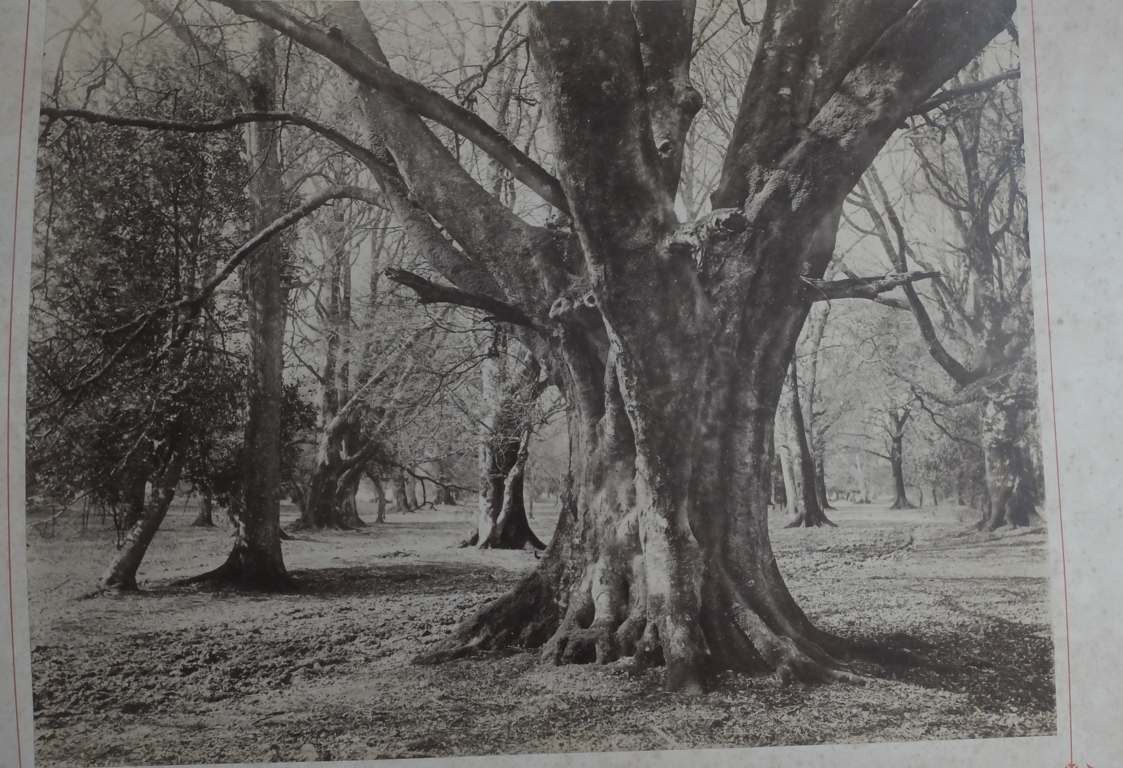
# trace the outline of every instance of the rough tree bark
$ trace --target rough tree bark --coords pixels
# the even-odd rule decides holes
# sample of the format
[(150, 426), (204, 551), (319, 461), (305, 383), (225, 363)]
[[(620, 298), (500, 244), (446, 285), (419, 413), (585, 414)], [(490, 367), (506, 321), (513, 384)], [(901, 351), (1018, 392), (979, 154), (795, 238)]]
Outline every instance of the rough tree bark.
[[(842, 643), (814, 627), (789, 594), (771, 551), (767, 522), (774, 424), (783, 381), (813, 296), (807, 281), (822, 279), (830, 257), (835, 213), (896, 126), (1007, 24), (1012, 0), (885, 0), (877, 2), (768, 3), (757, 53), (710, 214), (692, 225), (680, 226), (673, 211), (682, 139), (701, 102), (689, 84), (692, 4), (546, 3), (529, 7), (530, 41), (544, 112), (552, 128), (556, 169), (572, 227), (535, 228), (512, 214), (467, 175), (417, 114), (446, 121), (537, 184), (536, 166), (445, 103), (415, 89), (397, 98), (375, 35), (355, 4), (333, 4), (324, 30), (265, 3), (223, 0), (223, 4), (267, 23), (330, 59), (358, 80), (372, 135), (389, 151), (378, 182), (419, 250), (470, 306), (507, 306), (509, 322), (530, 326), (547, 347), (552, 374), (569, 398), (571, 474), (554, 540), (536, 567), (516, 588), (466, 621), (430, 660), (456, 658), (507, 645), (539, 646), (547, 660), (604, 662), (631, 655), (641, 664), (663, 661), (670, 690), (698, 691), (709, 668), (772, 672), (784, 680), (850, 679), (840, 661)], [(452, 249), (413, 206), (440, 222), (463, 250)], [(556, 201), (548, 180), (539, 194)]]
[(1005, 525), (1020, 527), (1041, 524), (1041, 519), (1036, 510), (1033, 491), (1033, 468), (1023, 444), (1023, 433), (1017, 420), (1024, 415), (1026, 405), (1008, 393), (988, 397), (984, 406), (982, 434), (985, 462), (986, 485), (989, 499), (983, 518), (976, 525), (979, 530), (993, 531)]

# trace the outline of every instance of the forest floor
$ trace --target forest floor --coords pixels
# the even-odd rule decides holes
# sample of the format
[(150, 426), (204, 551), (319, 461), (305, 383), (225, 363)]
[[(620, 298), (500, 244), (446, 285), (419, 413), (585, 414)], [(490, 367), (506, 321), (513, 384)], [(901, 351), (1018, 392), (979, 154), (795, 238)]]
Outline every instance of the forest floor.
[[(195, 508), (175, 507), (146, 557), (140, 594), (84, 599), (114, 550), (113, 526), (64, 517), (49, 527), (29, 519), (28, 550), (37, 766), (138, 765), (780, 745), (1025, 736), (1056, 732), (1046, 533), (1040, 530), (966, 534), (973, 513), (952, 507), (906, 511), (844, 504), (831, 515), (838, 529), (785, 530), (774, 520), (773, 546), (792, 593), (814, 621), (828, 630), (912, 652), (910, 662), (888, 661), (870, 685), (781, 686), (775, 679), (725, 675), (704, 696), (688, 697), (663, 692), (661, 669), (632, 674), (626, 663), (557, 667), (541, 664), (533, 653), (415, 667), (408, 662), (481, 604), (510, 587), (535, 561), (533, 553), (456, 549), (472, 524), (469, 509), (448, 507), (396, 516), (359, 532), (305, 532), (283, 546), (287, 563), (304, 588), (292, 595), (265, 596), (168, 585), (221, 564), (230, 545), (229, 530), (191, 528)], [(532, 523), (542, 539), (550, 535), (557, 510), (539, 505)]]

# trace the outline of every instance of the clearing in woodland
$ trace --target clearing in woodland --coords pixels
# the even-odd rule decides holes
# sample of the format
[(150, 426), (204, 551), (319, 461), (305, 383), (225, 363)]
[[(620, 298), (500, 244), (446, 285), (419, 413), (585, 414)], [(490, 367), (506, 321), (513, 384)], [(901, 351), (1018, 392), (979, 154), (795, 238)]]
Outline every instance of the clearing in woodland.
[[(293, 594), (267, 595), (203, 586), (175, 587), (173, 581), (197, 574), (228, 550), (230, 530), (193, 528), (194, 503), (171, 512), (144, 563), (138, 593), (82, 598), (96, 582), (114, 538), (112, 524), (65, 515), (49, 525), (31, 515), (28, 546), (37, 765), (54, 766), (291, 761), (575, 751), (645, 750), (1025, 736), (1056, 733), (1046, 534), (1042, 528), (966, 533), (976, 515), (958, 506), (891, 511), (885, 504), (841, 504), (830, 515), (839, 528), (785, 529), (783, 515), (772, 515), (771, 534), (780, 569), (796, 600), (820, 628), (875, 644), (868, 685), (781, 686), (774, 676), (754, 677), (723, 673), (698, 697), (665, 691), (662, 668), (635, 671), (629, 662), (559, 666), (541, 663), (537, 652), (514, 651), (433, 666), (410, 664), (482, 604), (511, 588), (537, 562), (534, 552), (457, 548), (474, 520), (472, 509), (448, 506), (398, 515), (358, 532), (306, 531), (284, 544), (284, 556), (301, 588)], [(539, 504), (530, 525), (548, 542), (558, 509)], [(284, 523), (295, 522), (297, 509), (285, 507)]]

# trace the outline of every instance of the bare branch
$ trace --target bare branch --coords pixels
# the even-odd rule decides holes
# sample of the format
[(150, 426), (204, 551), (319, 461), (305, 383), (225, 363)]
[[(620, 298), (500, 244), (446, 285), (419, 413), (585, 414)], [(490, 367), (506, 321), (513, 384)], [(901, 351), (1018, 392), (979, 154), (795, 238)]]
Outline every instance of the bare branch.
[(345, 38), (336, 27), (325, 33), (300, 20), (276, 4), (236, 0), (215, 0), (238, 13), (262, 22), (330, 60), (357, 80), (394, 98), (421, 116), (433, 120), (467, 138), (511, 172), (513, 176), (553, 206), (568, 213), (569, 205), (559, 181), (519, 149), (505, 136), (477, 115), (424, 86), (399, 75), (385, 65), (375, 60)]
[(284, 112), (248, 112), (213, 121), (191, 122), (151, 118), (109, 115), (81, 109), (62, 109), (43, 107), (39, 113), (50, 120), (63, 119), (79, 119), (89, 123), (99, 123), (117, 126), (191, 133), (202, 133), (219, 132), (245, 124), (263, 122), (287, 123), (307, 128), (331, 141), (365, 164), (374, 163), (388, 170), (387, 163), (370, 151), (334, 128), (302, 115)]
[(954, 88), (947, 89), (937, 94), (930, 99), (920, 104), (908, 114), (911, 116), (921, 115), (958, 98), (983, 92), (998, 84), (1007, 80), (1020, 78), (1020, 69), (1016, 68), (970, 84)]
[(479, 309), (489, 313), (497, 320), (522, 326), (533, 327), (531, 320), (519, 309), (487, 295), (468, 292), (453, 287), (440, 285), (412, 272), (395, 268), (388, 268), (384, 272), (387, 278), (414, 291), (417, 295), (420, 304), (444, 303)]
[(814, 301), (826, 301), (851, 298), (874, 299), (883, 293), (916, 281), (936, 277), (939, 272), (914, 272), (892, 273), (877, 277), (863, 277), (838, 280), (820, 280), (803, 277), (803, 281), (811, 289)]

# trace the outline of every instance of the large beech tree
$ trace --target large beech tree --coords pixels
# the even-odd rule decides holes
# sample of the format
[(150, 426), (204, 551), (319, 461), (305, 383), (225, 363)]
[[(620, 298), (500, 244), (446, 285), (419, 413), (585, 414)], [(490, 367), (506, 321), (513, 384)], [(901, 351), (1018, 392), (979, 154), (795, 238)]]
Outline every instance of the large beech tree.
[[(416, 246), (451, 286), (430, 284), (453, 302), (482, 307), (532, 332), (569, 401), (571, 476), (554, 540), (537, 568), (512, 591), (467, 620), (434, 660), (507, 645), (541, 646), (547, 659), (608, 661), (626, 654), (643, 663), (665, 661), (669, 689), (698, 691), (706, 667), (777, 672), (783, 679), (818, 680), (843, 678), (838, 641), (814, 627), (790, 596), (772, 554), (767, 526), (774, 415), (793, 349), (812, 300), (892, 288), (885, 280), (823, 282), (843, 201), (895, 129), (1010, 23), (1014, 0), (833, 0), (767, 3), (754, 62), (708, 215), (680, 223), (674, 205), (686, 133), (702, 102), (690, 83), (693, 3), (534, 3), (527, 9), (530, 46), (555, 163), (550, 174), (474, 114), (392, 72), (359, 5), (329, 5), (316, 21), (276, 4), (219, 0), (331, 60), (356, 80), (370, 130), (368, 165)], [(451, 128), (486, 152), (566, 216), (562, 226), (535, 227), (506, 208), (463, 168), (422, 117)]]

